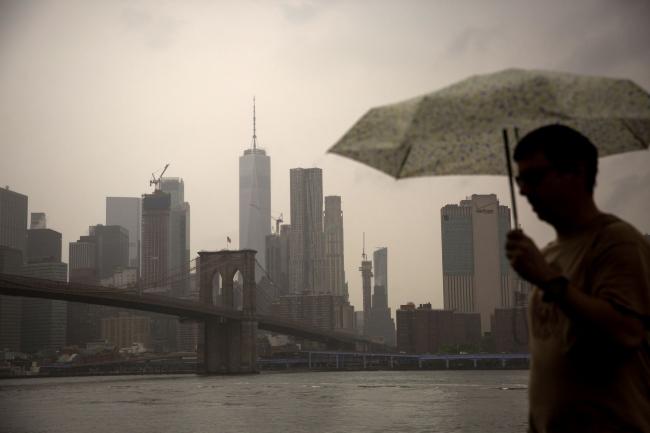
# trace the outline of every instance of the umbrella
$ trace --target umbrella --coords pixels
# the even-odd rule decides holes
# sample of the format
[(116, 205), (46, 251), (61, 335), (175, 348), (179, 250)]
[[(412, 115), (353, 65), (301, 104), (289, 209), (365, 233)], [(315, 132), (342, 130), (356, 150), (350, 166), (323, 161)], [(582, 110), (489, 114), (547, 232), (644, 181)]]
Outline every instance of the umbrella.
[(517, 218), (508, 139), (509, 131), (513, 131), (517, 140), (519, 130), (523, 134), (544, 125), (559, 123), (575, 128), (592, 140), (599, 150), (601, 156), (648, 148), (650, 141), (650, 95), (630, 80), (585, 76), (556, 72), (509, 69), (491, 74), (473, 76), (443, 89), (398, 103), (369, 110), (329, 151), (358, 161), (380, 170), (398, 179), (416, 176), (481, 174), (509, 176), (514, 219), (517, 227)]

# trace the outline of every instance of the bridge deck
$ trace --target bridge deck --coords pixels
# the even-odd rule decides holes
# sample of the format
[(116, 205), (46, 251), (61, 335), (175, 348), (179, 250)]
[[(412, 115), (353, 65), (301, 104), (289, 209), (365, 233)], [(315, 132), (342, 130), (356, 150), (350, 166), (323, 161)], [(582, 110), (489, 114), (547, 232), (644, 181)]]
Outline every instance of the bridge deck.
[(78, 283), (61, 282), (0, 273), (0, 295), (32, 297), (117, 307), (171, 315), (201, 321), (217, 318), (224, 318), (230, 320), (249, 320), (257, 322), (258, 329), (290, 335), (331, 344), (351, 345), (359, 343), (371, 346), (376, 350), (388, 350), (389, 348), (371, 341), (365, 338), (343, 332), (327, 331), (301, 324), (264, 315), (245, 315), (240, 311), (229, 308), (159, 295), (145, 293), (141, 294), (134, 289), (117, 289)]

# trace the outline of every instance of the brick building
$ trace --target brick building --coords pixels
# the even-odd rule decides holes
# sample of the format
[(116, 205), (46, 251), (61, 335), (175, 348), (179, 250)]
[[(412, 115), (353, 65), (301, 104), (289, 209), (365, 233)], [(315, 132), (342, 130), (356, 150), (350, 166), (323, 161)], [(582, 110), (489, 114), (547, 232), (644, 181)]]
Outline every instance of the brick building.
[(431, 303), (421, 304), (418, 308), (412, 303), (400, 306), (396, 313), (397, 325), (397, 347), (399, 352), (420, 354), (425, 353), (438, 353), (454, 346), (476, 346), (480, 344), (481, 334), (480, 313), (456, 313), (451, 310), (432, 309)]

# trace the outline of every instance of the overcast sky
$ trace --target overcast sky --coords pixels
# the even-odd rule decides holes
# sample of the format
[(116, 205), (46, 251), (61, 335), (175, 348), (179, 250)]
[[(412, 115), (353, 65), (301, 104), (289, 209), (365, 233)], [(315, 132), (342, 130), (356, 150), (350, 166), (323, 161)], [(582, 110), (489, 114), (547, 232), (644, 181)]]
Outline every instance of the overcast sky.
[[(644, 0), (502, 1), (142, 1), (38, 1), (0, 0), (0, 184), (29, 196), (29, 212), (47, 212), (48, 226), (62, 232), (66, 259), (68, 243), (87, 233), (88, 226), (105, 222), (105, 196), (137, 196), (150, 191), (150, 174), (171, 163), (167, 175), (185, 179), (185, 196), (191, 207), (191, 251), (223, 249), (228, 235), (238, 244), (238, 158), (252, 141), (252, 96), (257, 96), (257, 141), (272, 158), (272, 214), (289, 216), (289, 168), (322, 167), (325, 195), (342, 195), (344, 217), (346, 274), (352, 303), (361, 310), (361, 279), (358, 271), (364, 230), (368, 252), (383, 245), (389, 249), (389, 304), (394, 308), (409, 301), (443, 306), (439, 208), (475, 193), (496, 193), (502, 203), (509, 204), (506, 177), (435, 177), (398, 181), (365, 166), (325, 152), (370, 107), (395, 102), (440, 88), (471, 75), (513, 67), (547, 69), (632, 79), (647, 90), (650, 86), (650, 3)], [(650, 150), (603, 158), (596, 196), (600, 208), (620, 215), (642, 231), (650, 233)], [(541, 245), (552, 239), (553, 231), (538, 221), (526, 203), (519, 201), (522, 225)]]

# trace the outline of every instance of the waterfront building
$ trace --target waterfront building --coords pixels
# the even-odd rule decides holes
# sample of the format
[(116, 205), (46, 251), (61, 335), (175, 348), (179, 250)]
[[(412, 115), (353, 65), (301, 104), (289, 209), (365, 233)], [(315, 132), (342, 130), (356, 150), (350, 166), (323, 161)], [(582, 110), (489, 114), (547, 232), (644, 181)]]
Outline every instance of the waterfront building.
[[(253, 108), (253, 134), (250, 148), (245, 150), (243, 155), (239, 157), (239, 249), (251, 249), (256, 251), (256, 260), (261, 265), (266, 264), (266, 237), (271, 234), (271, 170), (270, 159), (265, 150), (257, 146), (255, 102)], [(255, 275), (256, 282), (262, 278), (263, 273), (256, 270)]]
[(101, 336), (102, 340), (106, 340), (119, 349), (129, 347), (134, 343), (141, 343), (144, 347), (148, 349), (152, 347), (151, 334), (151, 318), (145, 315), (140, 315), (133, 313), (126, 313), (122, 312), (115, 316), (101, 319)]
[(318, 293), (323, 292), (324, 270), (323, 202), (322, 170), (318, 168), (295, 168), (290, 170), (290, 200), (291, 226), (290, 239), (289, 288), (291, 293), (312, 292)]
[[(12, 191), (6, 187), (0, 189), (0, 252), (1, 262), (0, 267), (9, 273), (21, 273), (23, 264), (26, 254), (28, 208), (28, 196)], [(0, 350), (5, 348), (14, 351), (20, 351), (20, 341), (22, 317), (22, 304), (23, 298), (17, 297), (0, 295)]]
[(493, 330), (492, 334), (494, 339), (495, 349), (496, 353), (528, 353), (528, 334), (527, 311), (527, 307), (513, 307), (511, 308), (497, 308), (494, 313), (493, 326)]
[(453, 324), (453, 343), (460, 347), (462, 345), (475, 348), (479, 348), (482, 342), (481, 329), (481, 318), (479, 313), (466, 313), (454, 311), (452, 318)]
[(325, 279), (324, 288), (326, 292), (341, 296), (348, 297), (345, 281), (344, 260), (343, 216), (340, 196), (326, 196), (325, 201), (324, 224), (325, 248)]
[(350, 332), (354, 332), (354, 309), (344, 297), (339, 295), (306, 293), (304, 294), (293, 294), (281, 296), (272, 304), (271, 309), (273, 315), (284, 320), (297, 322), (320, 329), (327, 330), (336, 330)]
[(199, 336), (200, 334), (199, 323), (195, 321), (183, 321), (178, 323), (177, 332), (177, 350), (183, 352), (197, 352)]
[(127, 266), (140, 270), (141, 229), (142, 213), (142, 199), (138, 197), (106, 197), (106, 226), (122, 226), (128, 231), (128, 241), (129, 261)]
[(459, 347), (468, 346), (478, 348), (481, 338), (480, 315), (476, 313), (456, 313), (450, 310), (444, 310), (432, 309), (430, 302), (417, 307), (412, 303), (402, 305), (396, 313), (397, 325), (397, 351), (413, 354), (437, 353)]
[(514, 293), (517, 286), (514, 275), (505, 256), (504, 248), (506, 235), (511, 226), (509, 208), (499, 204), (495, 194), (480, 195), (476, 194), (458, 204), (448, 204), (441, 209), (441, 220), (443, 280), (443, 296), (445, 309), (463, 312), (477, 312), (481, 314), (481, 322), (482, 332), (491, 332), (491, 318), (496, 308), (511, 307), (514, 303)]
[(173, 177), (161, 178), (161, 191), (165, 192), (170, 194), (170, 233), (169, 231), (170, 265), (169, 274), (171, 279), (170, 286), (172, 296), (177, 297), (186, 296), (189, 292), (190, 252), (190, 204), (184, 200), (184, 183), (181, 178)]
[(107, 287), (122, 288), (122, 289), (129, 288), (134, 288), (137, 284), (138, 280), (137, 269), (135, 268), (116, 268), (112, 276), (101, 280), (100, 285)]

